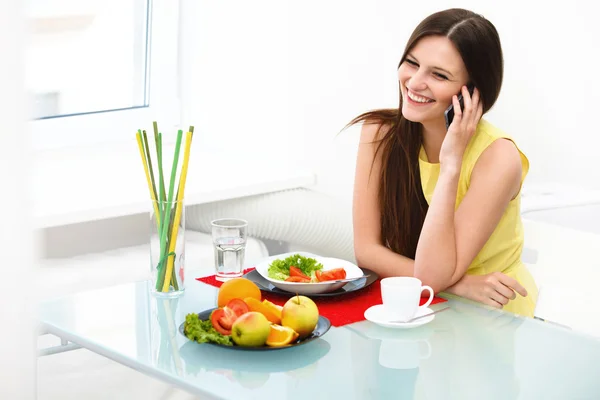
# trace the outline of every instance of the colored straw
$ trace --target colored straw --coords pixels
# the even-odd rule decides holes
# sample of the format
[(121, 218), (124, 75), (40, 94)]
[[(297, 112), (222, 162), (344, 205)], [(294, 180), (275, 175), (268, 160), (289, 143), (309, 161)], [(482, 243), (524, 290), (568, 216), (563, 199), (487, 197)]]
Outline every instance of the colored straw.
[[(175, 255), (174, 254), (177, 236), (181, 218), (182, 208), (183, 208), (181, 203), (184, 197), (184, 193), (188, 166), (192, 135), (192, 132), (187, 132), (184, 152), (184, 156), (182, 168), (180, 176), (179, 186), (176, 210), (172, 233), (170, 237), (168, 262), (165, 276), (170, 276), (173, 270), (173, 267)], [(169, 287), (169, 281), (165, 279), (162, 289), (163, 293), (167, 291)], [(178, 147), (176, 147), (176, 152), (178, 155)]]

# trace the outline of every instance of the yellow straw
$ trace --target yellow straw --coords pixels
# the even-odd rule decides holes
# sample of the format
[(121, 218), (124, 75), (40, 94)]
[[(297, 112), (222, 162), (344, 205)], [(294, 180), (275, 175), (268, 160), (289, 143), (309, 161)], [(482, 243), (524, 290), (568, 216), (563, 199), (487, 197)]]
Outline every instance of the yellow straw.
[[(181, 202), (184, 197), (184, 193), (191, 143), (192, 133), (187, 131), (184, 153), (184, 158), (180, 178), (176, 212), (175, 214), (171, 236), (171, 239), (169, 243), (169, 250), (167, 254), (172, 254), (175, 250), (175, 248), (181, 216), (183, 206)], [(162, 291), (167, 292), (169, 287), (174, 261), (174, 255), (170, 255), (168, 258), (167, 268)]]
[(160, 217), (153, 188), (152, 187), (149, 171), (145, 154), (142, 142), (141, 134), (137, 131), (136, 137), (138, 144), (139, 149), (142, 160), (147, 181), (150, 192), (151, 197), (153, 201), (154, 212), (155, 212), (158, 227), (160, 222)]

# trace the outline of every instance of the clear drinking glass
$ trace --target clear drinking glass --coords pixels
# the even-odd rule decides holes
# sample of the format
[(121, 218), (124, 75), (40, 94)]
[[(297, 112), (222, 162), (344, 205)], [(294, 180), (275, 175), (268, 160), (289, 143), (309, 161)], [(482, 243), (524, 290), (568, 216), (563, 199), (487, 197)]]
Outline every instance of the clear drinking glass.
[(216, 276), (217, 280), (224, 281), (233, 278), (242, 276), (245, 254), (247, 221), (241, 219), (231, 218), (225, 218), (212, 221), (212, 235), (214, 247)]

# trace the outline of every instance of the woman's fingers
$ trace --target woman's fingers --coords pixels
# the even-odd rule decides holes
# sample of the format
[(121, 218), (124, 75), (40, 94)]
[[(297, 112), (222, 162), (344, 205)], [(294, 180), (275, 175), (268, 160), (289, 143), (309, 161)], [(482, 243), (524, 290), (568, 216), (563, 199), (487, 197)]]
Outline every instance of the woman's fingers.
[(475, 88), (472, 97), (472, 103), (473, 107), (477, 107), (479, 103), (480, 98), (480, 94), (477, 88)]
[(494, 286), (495, 291), (506, 298), (508, 300), (512, 300), (516, 298), (516, 294), (515, 293), (511, 288), (506, 286), (498, 280)]
[(508, 298), (507, 296), (497, 291), (492, 289), (489, 295), (491, 299), (500, 304), (503, 306), (507, 304), (510, 300), (510, 294)]
[(521, 296), (526, 297), (527, 295), (527, 291), (517, 280), (510, 277), (504, 274), (500, 273), (497, 276), (498, 280), (504, 285), (512, 289), (521, 295)]
[(452, 100), (454, 108), (454, 120), (458, 123), (462, 122), (462, 117), (463, 113), (459, 103), (458, 98), (455, 94), (452, 98)]
[(464, 111), (465, 117), (470, 116), (473, 108), (473, 102), (470, 94), (469, 93), (467, 86), (463, 86), (461, 92), (462, 90), (462, 94), (464, 103)]
[(492, 307), (501, 309), (503, 306), (504, 305), (490, 297), (486, 297), (483, 302), (485, 304)]

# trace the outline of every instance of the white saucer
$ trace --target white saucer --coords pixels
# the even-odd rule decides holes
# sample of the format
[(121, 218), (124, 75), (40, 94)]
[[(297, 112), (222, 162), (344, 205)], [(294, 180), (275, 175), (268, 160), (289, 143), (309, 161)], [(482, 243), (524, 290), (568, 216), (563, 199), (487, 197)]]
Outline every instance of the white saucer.
[[(391, 322), (382, 305), (380, 304), (371, 307), (365, 311), (364, 316), (367, 320), (381, 326), (390, 328), (401, 329), (408, 329), (417, 327), (428, 323), (434, 320), (435, 315), (433, 315), (416, 320), (412, 322), (405, 323), (401, 322)], [(434, 312), (429, 308), (423, 308), (425, 309), (420, 309), (414, 317)]]

